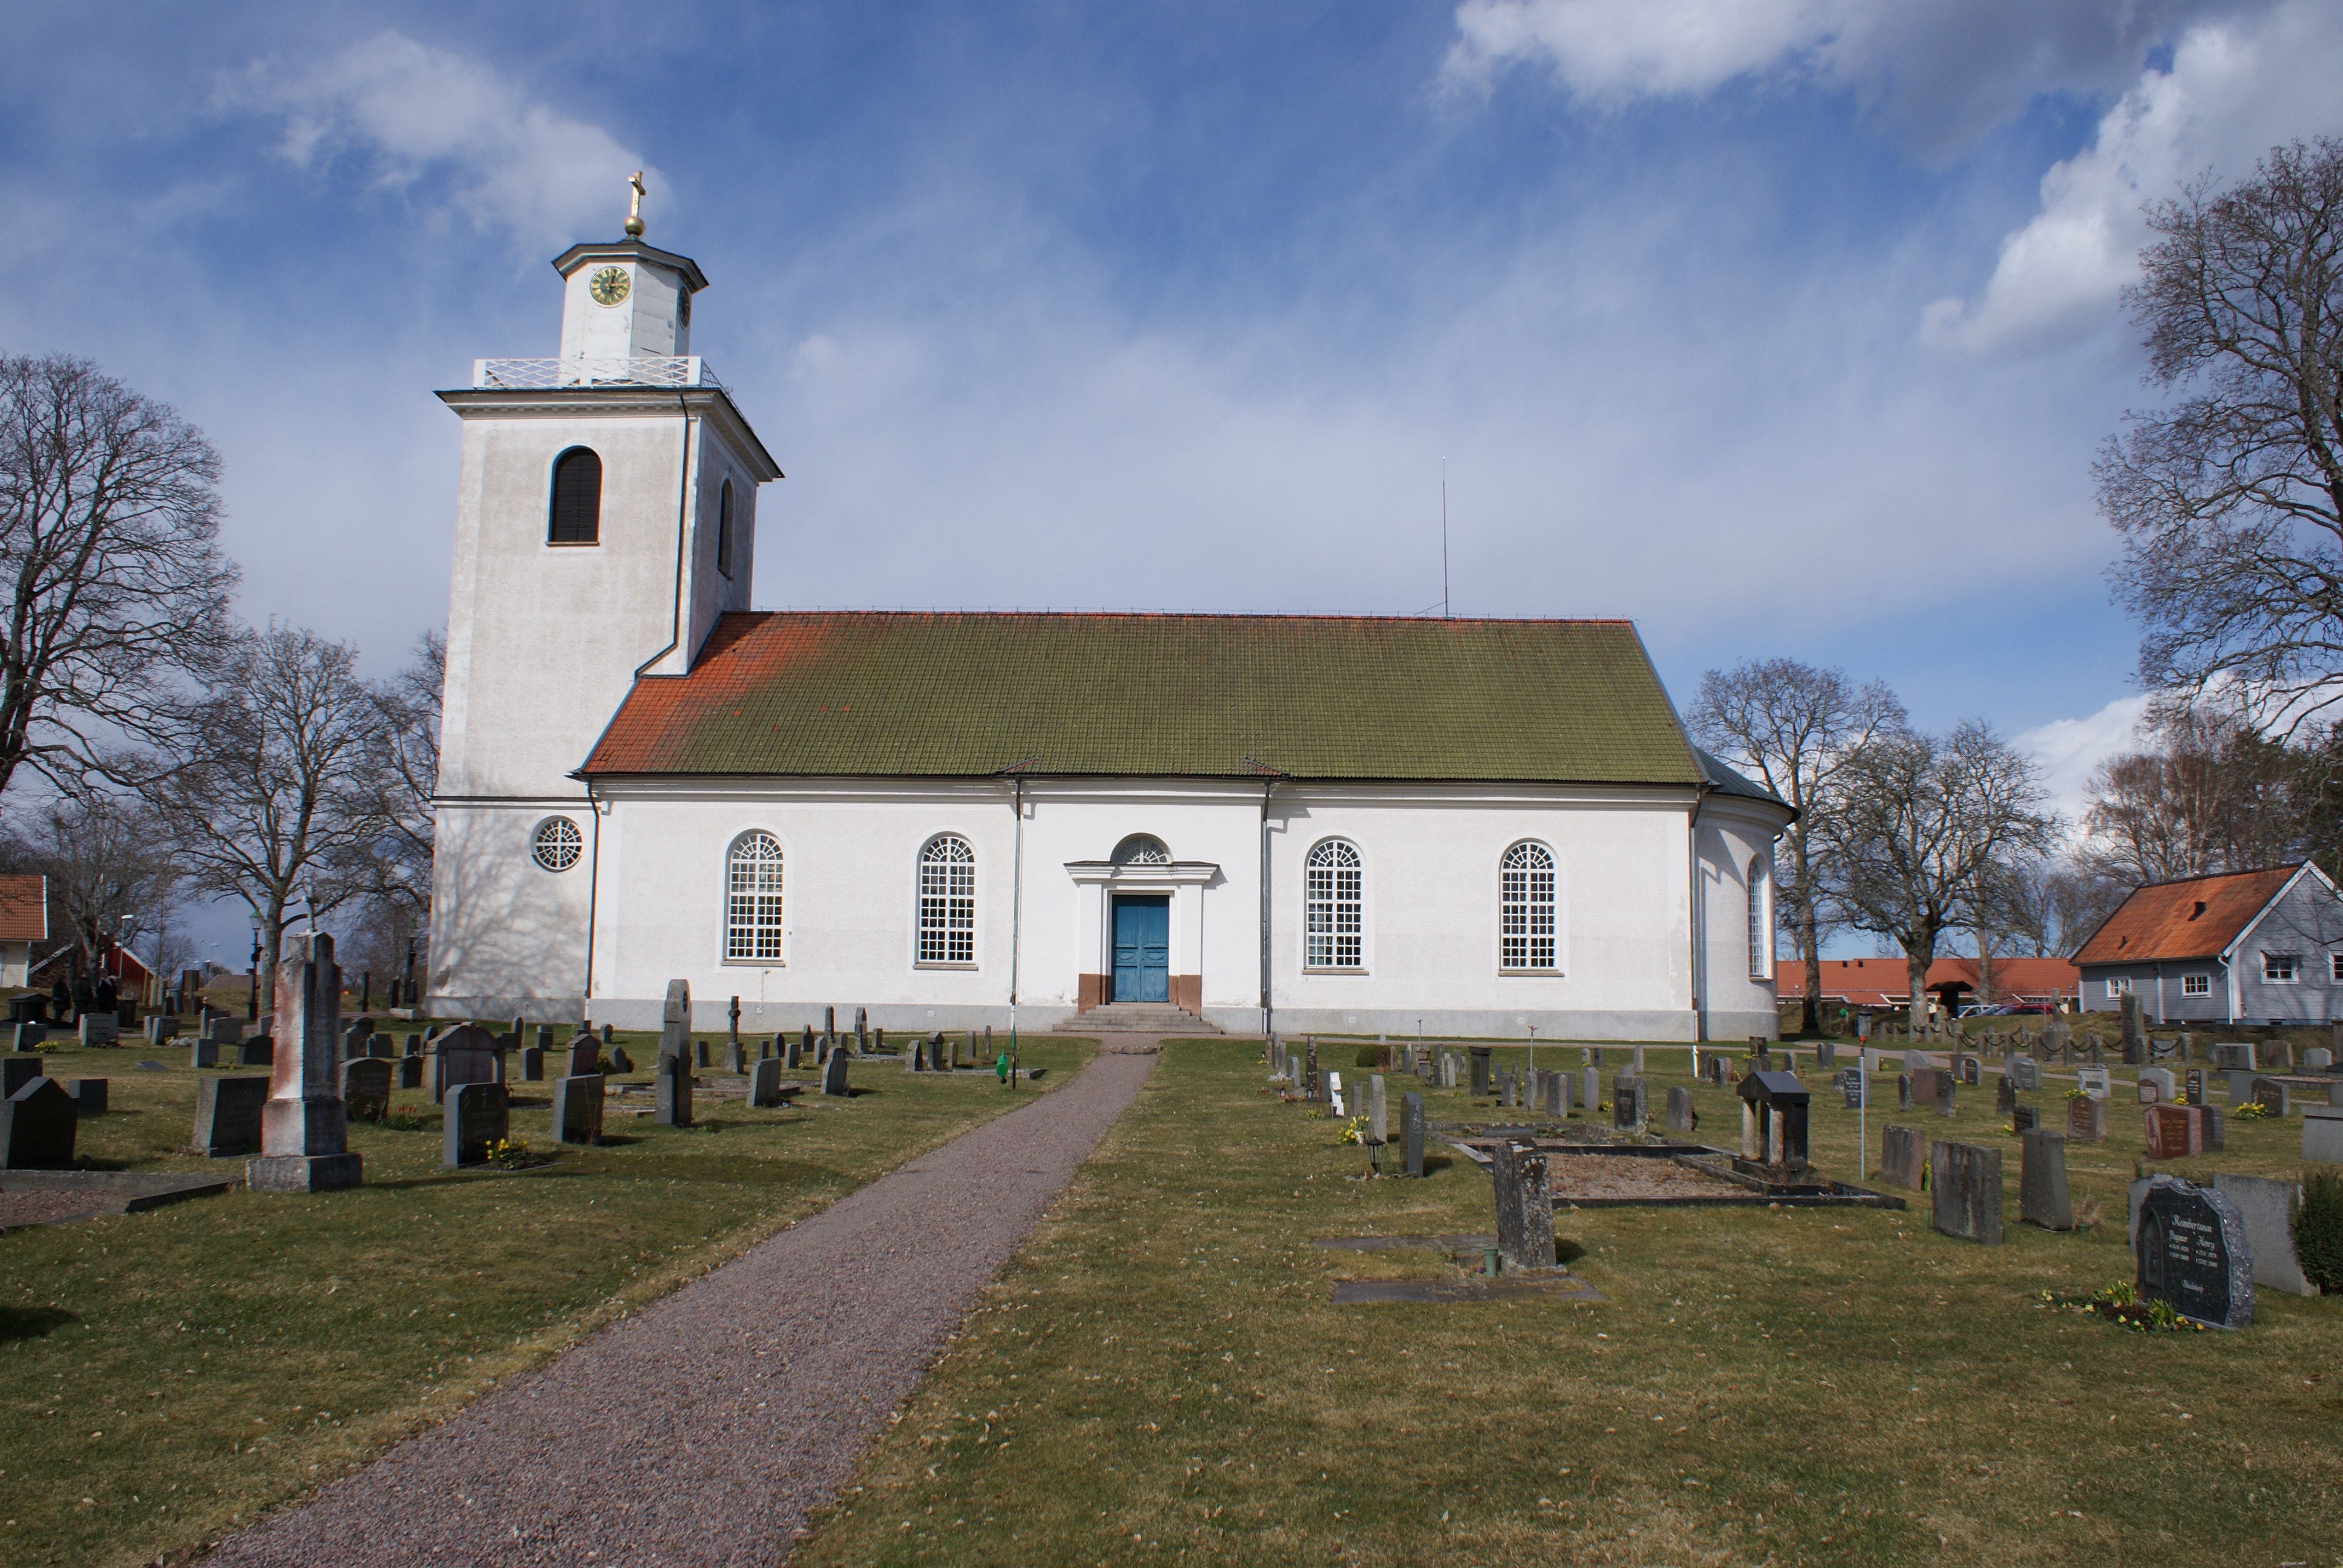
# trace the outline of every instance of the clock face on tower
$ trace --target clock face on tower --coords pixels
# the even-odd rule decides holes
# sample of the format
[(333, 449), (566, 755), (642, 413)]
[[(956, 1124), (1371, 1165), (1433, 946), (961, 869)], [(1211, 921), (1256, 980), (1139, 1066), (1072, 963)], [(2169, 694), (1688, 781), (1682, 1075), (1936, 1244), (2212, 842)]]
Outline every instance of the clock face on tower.
[(607, 266), (595, 272), (589, 280), (589, 296), (597, 304), (607, 307), (617, 306), (626, 299), (630, 290), (630, 276), (624, 268), (615, 266)]

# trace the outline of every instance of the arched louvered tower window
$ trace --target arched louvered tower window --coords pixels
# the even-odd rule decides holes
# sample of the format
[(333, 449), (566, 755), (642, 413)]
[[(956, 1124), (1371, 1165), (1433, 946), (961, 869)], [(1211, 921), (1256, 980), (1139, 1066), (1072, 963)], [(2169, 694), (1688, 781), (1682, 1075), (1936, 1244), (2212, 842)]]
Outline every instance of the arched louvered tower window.
[(1506, 970), (1551, 970), (1556, 967), (1555, 878), (1552, 854), (1541, 844), (1524, 841), (1510, 847), (1501, 861), (1501, 968)]
[(728, 858), (727, 927), (726, 959), (779, 961), (783, 957), (783, 854), (776, 839), (767, 831), (752, 830), (735, 839)]
[(970, 845), (963, 838), (948, 834), (936, 837), (924, 847), (920, 857), (917, 957), (921, 963), (974, 963), (975, 858)]
[(577, 447), (563, 453), (555, 464), (548, 538), (553, 544), (598, 544), (602, 468), (598, 456), (590, 449)]
[(1328, 840), (1312, 847), (1304, 864), (1305, 966), (1312, 968), (1359, 968), (1363, 962), (1363, 866), (1356, 847), (1340, 840)]
[(731, 578), (734, 543), (734, 487), (728, 477), (720, 487), (717, 540), (717, 567), (719, 573), (728, 578)]

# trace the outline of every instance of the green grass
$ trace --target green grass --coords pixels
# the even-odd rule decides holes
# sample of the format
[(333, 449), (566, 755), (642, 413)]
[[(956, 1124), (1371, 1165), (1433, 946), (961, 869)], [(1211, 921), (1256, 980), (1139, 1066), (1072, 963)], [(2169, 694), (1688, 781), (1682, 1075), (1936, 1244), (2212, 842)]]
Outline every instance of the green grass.
[[(1869, 1114), (1870, 1160), (1889, 1121), (2006, 1149), (2008, 1243), (1992, 1251), (1931, 1233), (1920, 1193), (1910, 1210), (1589, 1210), (1558, 1213), (1556, 1229), (1606, 1304), (1530, 1302), (1332, 1307), (1332, 1281), (1441, 1272), (1432, 1252), (1331, 1252), (1311, 1237), (1487, 1231), (1493, 1222), (1488, 1178), (1457, 1158), (1419, 1181), (1361, 1181), (1364, 1152), (1337, 1144), (1338, 1124), (1263, 1093), (1258, 1046), (1215, 1040), (1169, 1047), (1151, 1081), (792, 1561), (802, 1564), (1137, 1563), (2275, 1563), (2340, 1562), (2331, 1490), (2343, 1467), (2343, 1303), (2262, 1294), (2255, 1325), (2238, 1333), (2137, 1335), (2040, 1303), (2130, 1275), (2123, 1203), (2142, 1136), (2127, 1087), (2111, 1109), (2109, 1142), (2068, 1150), (2074, 1197), (2101, 1215), (2092, 1231), (2052, 1235), (2016, 1223), (2016, 1152), (1985, 1091), (1964, 1091), (1959, 1116)], [(2300, 1123), (2230, 1126), (2227, 1151), (2174, 1171), (2293, 1171)], [(1817, 1086), (1814, 1152), (1831, 1174), (1851, 1175), (1855, 1117)], [(1697, 1090), (1705, 1141), (1731, 1143), (1739, 1121), (1725, 1090)], [(1434, 1121), (1487, 1118), (1461, 1094), (1432, 1094)], [(1688, 1081), (1675, 1050), (1654, 1089)], [(1575, 1049), (1540, 1048), (1541, 1062), (1577, 1064)], [(2029, 1100), (2061, 1112), (2056, 1082)]]
[[(367, 1161), (362, 1189), (304, 1197), (230, 1192), (129, 1216), (20, 1229), (0, 1236), (0, 1563), (115, 1565), (183, 1554), (357, 1465), (474, 1396), (915, 1156), (1066, 1080), (1089, 1055), (1090, 1042), (1046, 1037), (1025, 1041), (1024, 1063), (1051, 1070), (1041, 1084), (1006, 1091), (990, 1078), (913, 1076), (883, 1060), (855, 1070), (858, 1097), (765, 1111), (699, 1100), (700, 1126), (682, 1131), (610, 1114), (601, 1149), (562, 1149), (550, 1166), (515, 1174), (442, 1171), (437, 1107), (412, 1091), (395, 1095), (395, 1108), (419, 1109), (424, 1131), (353, 1127), (350, 1143)], [(242, 1171), (242, 1162), (186, 1157), (197, 1077), (184, 1048), (161, 1051), (132, 1040), (119, 1049), (48, 1052), (53, 1077), (106, 1076), (113, 1109), (82, 1126), (77, 1153), (102, 1169)], [(516, 1083), (515, 1136), (552, 1149), (544, 1085)], [(655, 1058), (656, 1036), (620, 1036), (639, 1066)], [(168, 1072), (136, 1071), (141, 1057), (166, 1061)]]

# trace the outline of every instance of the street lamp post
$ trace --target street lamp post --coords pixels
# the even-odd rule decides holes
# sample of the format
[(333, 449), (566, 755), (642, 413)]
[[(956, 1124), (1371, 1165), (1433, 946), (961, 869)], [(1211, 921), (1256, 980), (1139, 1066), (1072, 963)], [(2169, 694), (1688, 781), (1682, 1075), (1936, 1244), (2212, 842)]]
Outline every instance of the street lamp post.
[(261, 938), (263, 920), (259, 912), (255, 909), (250, 914), (253, 940), (251, 953), (251, 978), (248, 1000), (247, 1021), (256, 1022), (259, 983), (258, 968), (261, 958)]

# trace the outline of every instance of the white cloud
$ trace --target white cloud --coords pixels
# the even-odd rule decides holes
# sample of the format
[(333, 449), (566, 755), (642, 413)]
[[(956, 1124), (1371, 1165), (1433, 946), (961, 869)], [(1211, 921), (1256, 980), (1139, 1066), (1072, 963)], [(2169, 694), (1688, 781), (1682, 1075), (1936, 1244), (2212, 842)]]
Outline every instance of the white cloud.
[[(626, 196), (623, 181), (644, 162), (599, 126), (564, 116), (478, 61), (386, 31), (327, 58), (297, 67), (264, 62), (222, 80), (214, 100), (219, 107), (283, 119), (279, 153), (297, 167), (321, 167), (348, 153), (363, 160), (375, 187), (398, 193), (427, 210), (453, 210), (483, 230), (506, 229), (518, 247), (532, 252), (566, 243), (583, 232), (616, 232)], [(664, 187), (652, 170), (646, 182)]]
[(2343, 127), (2332, 84), (2343, 71), (2343, 12), (2328, 4), (2295, 0), (2268, 16), (2200, 25), (2182, 37), (2168, 71), (2148, 70), (2100, 121), (2092, 146), (2051, 168), (2042, 180), (2040, 214), (2005, 238), (1995, 272), (1978, 299), (1939, 298), (1923, 313), (1922, 337), (1933, 347), (1983, 351), (2023, 345), (2100, 324), (2117, 294), (2136, 275), (2137, 252), (2147, 237), (2142, 204), (2176, 194), (2182, 185), (2209, 167), (2218, 179), (2236, 179), (2274, 144)]
[(2232, 15), (2254, 7), (2256, 0), (1969, 0), (1956, 5), (1911, 0), (1464, 0), (1456, 12), (1457, 35), (1443, 64), (1443, 80), (1451, 88), (1482, 88), (1510, 65), (1545, 65), (1571, 93), (1597, 101), (1705, 94), (1739, 78), (1780, 71), (1806, 75), (1854, 92), (1922, 149), (1938, 154), (1990, 128), (2043, 93), (2097, 94), (2120, 90), (2136, 77), (2150, 49), (2178, 35), (2196, 15)]
[(2040, 765), (2055, 807), (2071, 828), (2080, 823), (2087, 808), (2087, 790), (2092, 773), (2107, 758), (2143, 749), (2138, 728), (2150, 700), (2145, 694), (2115, 699), (2087, 718), (2055, 720), (2016, 735), (2013, 743)]

